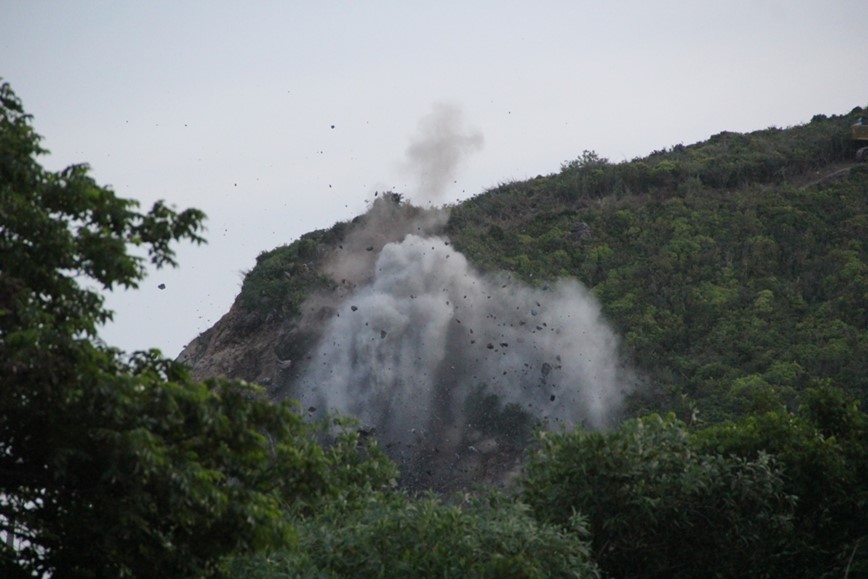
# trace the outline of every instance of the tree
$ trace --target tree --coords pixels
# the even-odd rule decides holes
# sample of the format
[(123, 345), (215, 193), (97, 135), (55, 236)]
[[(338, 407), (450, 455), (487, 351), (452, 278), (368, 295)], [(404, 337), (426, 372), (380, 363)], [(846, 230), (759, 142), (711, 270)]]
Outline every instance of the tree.
[(778, 576), (844, 576), (848, 568), (851, 576), (864, 576), (868, 568), (868, 559), (861, 545), (868, 534), (868, 418), (856, 402), (825, 380), (807, 389), (798, 415), (782, 409), (746, 417), (734, 422), (710, 426), (697, 433), (696, 442), (703, 450), (752, 461), (763, 453), (770, 453), (778, 464), (786, 493), (797, 498), (792, 520), (796, 530), (787, 546), (786, 566), (780, 566)]
[(459, 505), (446, 504), (432, 495), (413, 499), (399, 492), (373, 493), (357, 504), (344, 505), (334, 502), (303, 523), (297, 546), (270, 553), (235, 558), (229, 569), (234, 578), (257, 579), (299, 577), (408, 577), (543, 578), (548, 577), (599, 578), (598, 568), (590, 559), (584, 521), (580, 516), (571, 517), (568, 530), (538, 522), (532, 516), (527, 506), (508, 497), (494, 494)]
[(159, 201), (147, 212), (139, 212), (135, 201), (123, 199), (95, 183), (84, 164), (55, 173), (42, 169), (36, 158), (45, 153), (22, 105), (7, 83), (0, 87), (0, 534), (6, 539), (0, 549), (0, 575), (5, 577), (43, 575), (60, 577), (197, 576), (217, 574), (223, 555), (283, 544), (294, 537), (285, 510), (310, 508), (320, 498), (354, 486), (376, 485), (394, 475), (394, 468), (371, 448), (371, 459), (361, 456), (351, 439), (329, 449), (316, 444), (313, 433), (292, 406), (271, 404), (257, 388), (240, 382), (194, 383), (183, 366), (165, 358), (156, 350), (127, 355), (100, 342), (96, 328), (111, 317), (98, 290), (136, 286), (145, 276), (146, 260), (133, 252), (145, 253), (155, 267), (175, 266), (172, 244), (185, 239), (201, 244), (202, 212), (192, 209), (178, 212)]
[(606, 576), (625, 577), (772, 576), (784, 554), (783, 546), (792, 533), (793, 498), (785, 493), (780, 473), (773, 459), (767, 455), (746, 459), (704, 450), (694, 442), (686, 425), (670, 417), (651, 416), (626, 422), (617, 430), (609, 432), (576, 431), (542, 436), (539, 450), (530, 458), (523, 486), (523, 497), (542, 521), (566, 525), (573, 512), (587, 516), (593, 541), (594, 557)]

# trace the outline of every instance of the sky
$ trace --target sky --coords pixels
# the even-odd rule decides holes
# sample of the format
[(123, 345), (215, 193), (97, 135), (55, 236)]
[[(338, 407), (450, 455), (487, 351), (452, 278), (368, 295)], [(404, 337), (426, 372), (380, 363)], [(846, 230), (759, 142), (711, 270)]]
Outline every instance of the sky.
[[(376, 191), (396, 190), (421, 203), (455, 203), (503, 183), (557, 172), (561, 164), (590, 149), (616, 163), (676, 145), (695, 143), (724, 130), (741, 132), (807, 123), (814, 114), (841, 114), (868, 103), (868, 53), (865, 40), (865, 0), (603, 1), (251, 1), (0, 0), (0, 75), (21, 98), (50, 154), (41, 161), (50, 170), (87, 162), (96, 181), (147, 207), (160, 198), (180, 209), (196, 206), (208, 215), (205, 246), (178, 246), (179, 269), (152, 272), (139, 289), (105, 296), (116, 319), (100, 333), (106, 342), (129, 351), (156, 347), (171, 357), (228, 311), (258, 254), (364, 212)], [(407, 169), (414, 141), (433, 111), (445, 106), (456, 112), (459, 128), (475, 140), (439, 199), (419, 199), (420, 184)]]

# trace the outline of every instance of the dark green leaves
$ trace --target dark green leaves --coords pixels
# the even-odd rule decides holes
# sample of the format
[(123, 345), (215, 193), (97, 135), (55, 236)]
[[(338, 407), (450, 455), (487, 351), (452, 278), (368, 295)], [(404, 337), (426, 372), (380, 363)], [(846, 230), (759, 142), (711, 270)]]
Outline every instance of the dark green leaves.
[(771, 457), (762, 454), (749, 460), (702, 450), (684, 425), (670, 417), (651, 416), (626, 422), (619, 430), (608, 433), (577, 432), (543, 436), (541, 449), (531, 457), (524, 485), (524, 497), (542, 520), (565, 524), (573, 511), (588, 516), (596, 559), (606, 573), (619, 577), (694, 577), (706, 573), (719, 576), (756, 576), (771, 571), (782, 552), (780, 548), (791, 531), (794, 498), (785, 492), (780, 470)]
[(154, 350), (126, 356), (95, 339), (97, 326), (111, 317), (97, 288), (135, 287), (146, 274), (138, 246), (155, 266), (175, 265), (173, 247), (179, 241), (201, 242), (203, 214), (195, 209), (178, 212), (159, 201), (148, 213), (139, 213), (135, 201), (122, 199), (90, 178), (87, 165), (76, 165), (58, 173), (47, 172), (38, 165), (39, 142), (10, 87), (0, 85), (0, 531), (6, 540), (0, 546), (0, 575), (52, 575), (58, 577), (203, 576), (218, 573), (220, 560), (229, 554), (285, 545), (294, 539), (293, 523), (286, 513), (311, 511), (319, 502), (354, 489), (377, 488), (394, 475), (393, 468), (373, 447), (345, 442), (324, 449), (292, 406), (272, 404), (255, 388), (239, 382), (193, 383), (185, 369)]

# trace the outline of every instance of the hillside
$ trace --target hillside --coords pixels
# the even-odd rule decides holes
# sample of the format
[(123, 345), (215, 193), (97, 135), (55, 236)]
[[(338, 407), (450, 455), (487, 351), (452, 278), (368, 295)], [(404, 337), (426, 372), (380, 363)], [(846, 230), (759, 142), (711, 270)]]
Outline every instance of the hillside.
[[(432, 368), (421, 362), (422, 346), (403, 376), (384, 379), (405, 388), (413, 375), (436, 374), (426, 387), (450, 396), (434, 414), (450, 426), (426, 434), (385, 436), (379, 415), (349, 398), (368, 396), (366, 387), (411, 339), (380, 328), (350, 355), (380, 360), (345, 379), (339, 411), (357, 407), (402, 465), (406, 480), (426, 486), (433, 484), (418, 472), (448, 472), (446, 488), (480, 479), (501, 480), (514, 470), (534, 423), (560, 421), (600, 427), (629, 416), (672, 411), (687, 422), (711, 424), (777, 408), (795, 410), (808, 387), (833, 384), (864, 404), (868, 395), (868, 343), (866, 339), (868, 166), (855, 163), (848, 125), (865, 111), (856, 108), (846, 116), (816, 116), (806, 125), (741, 134), (723, 132), (695, 145), (678, 145), (629, 162), (611, 163), (587, 151), (554, 174), (501, 185), (446, 210), (425, 210), (408, 205), (396, 192), (380, 195), (367, 214), (260, 254), (229, 314), (189, 344), (180, 357), (199, 379), (222, 374), (263, 384), (273, 398), (300, 398), (311, 415), (320, 415), (330, 400), (305, 391), (301, 383), (310, 379), (314, 356), (325, 356), (333, 376), (338, 354), (317, 351), (324, 336), (359, 308), (353, 306), (377, 280), (383, 248), (413, 235), (445, 245), (423, 255), (468, 259), (470, 270), (491, 298), (527, 315), (493, 327), (489, 337), (463, 342)], [(560, 279), (576, 279), (591, 291), (589, 317), (597, 303), (620, 340), (594, 348), (600, 364), (570, 368), (568, 362), (588, 351), (577, 337), (567, 346), (538, 342), (543, 326), (530, 316), (542, 303), (550, 314), (548, 330), (589, 332), (556, 313), (554, 304), (584, 304), (584, 298), (553, 297)], [(589, 396), (584, 388), (602, 371), (618, 384)], [(450, 330), (442, 338), (449, 347), (465, 335), (456, 333), (461, 320), (452, 305)], [(558, 411), (568, 404), (589, 406), (607, 395), (598, 413)], [(509, 392), (524, 387), (549, 390), (537, 397), (510, 397)], [(566, 398), (557, 381), (582, 383), (578, 395)], [(432, 454), (445, 444), (457, 457), (447, 465)], [(473, 310), (491, 320), (502, 314), (479, 301)], [(345, 325), (343, 334), (367, 331), (372, 318), (362, 326)], [(517, 354), (517, 341), (545, 355)], [(588, 327), (595, 337), (609, 331), (606, 324)], [(387, 410), (391, 417), (420, 400)], [(418, 448), (408, 458), (399, 446)], [(504, 366), (510, 356), (522, 362)]]
[[(112, 317), (101, 294), (115, 287), (136, 287), (147, 275), (142, 246), (156, 268), (174, 264), (174, 241), (202, 242), (203, 212), (156, 204), (147, 212), (96, 183), (85, 164), (54, 172), (41, 167), (39, 137), (9, 84), (0, 83), (0, 491), (0, 576), (393, 577), (868, 577), (868, 415), (859, 406), (865, 395), (865, 214), (867, 166), (848, 162), (847, 117), (817, 117), (804, 127), (716, 138), (616, 166), (588, 152), (552, 176), (503, 185), (456, 207), (424, 210), (405, 203), (399, 193), (378, 194), (367, 214), (261, 255), (229, 315), (185, 350), (186, 364), (166, 359), (156, 350), (127, 354), (98, 338), (97, 325)], [(248, 376), (268, 389), (237, 380), (193, 380), (190, 367), (199, 375)]]

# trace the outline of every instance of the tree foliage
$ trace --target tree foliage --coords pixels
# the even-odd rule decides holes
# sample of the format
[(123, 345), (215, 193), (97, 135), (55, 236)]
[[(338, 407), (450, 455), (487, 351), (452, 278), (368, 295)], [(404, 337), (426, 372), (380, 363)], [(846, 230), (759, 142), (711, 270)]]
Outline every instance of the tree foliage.
[(100, 292), (116, 287), (135, 287), (143, 279), (147, 261), (158, 267), (175, 264), (172, 244), (186, 239), (197, 243), (204, 215), (195, 209), (178, 212), (159, 201), (147, 212), (94, 182), (83, 164), (53, 174), (40, 166), (36, 157), (44, 153), (18, 98), (5, 83), (0, 88), (0, 418), (0, 531), (6, 540), (0, 547), (0, 574), (6, 577), (50, 574), (59, 577), (194, 576), (217, 573), (220, 559), (229, 553), (285, 544), (295, 536), (285, 510), (301, 512), (340, 490), (376, 486), (395, 475), (393, 467), (372, 449), (360, 456), (356, 438), (323, 448), (292, 406), (269, 403), (257, 388), (238, 382), (194, 383), (185, 368), (153, 350), (127, 356), (97, 339), (97, 326), (111, 318)]
[(847, 136), (848, 124), (863, 110), (858, 108), (848, 115), (819, 117), (802, 126), (742, 134), (722, 133), (704, 142), (653, 153), (646, 158), (614, 164), (588, 151), (553, 175), (502, 185), (454, 207), (448, 229), (454, 244), (478, 266), (490, 270), (508, 270), (534, 284), (560, 277), (575, 277), (590, 287), (625, 340), (626, 349), (654, 385), (632, 401), (634, 414), (675, 411), (685, 421), (697, 410), (702, 421), (716, 422), (777, 408), (796, 409), (804, 391), (817, 381), (830, 380), (853, 397), (868, 404), (868, 343), (865, 339), (868, 286), (868, 166), (852, 164), (853, 150)]
[(572, 517), (567, 530), (536, 521), (526, 506), (498, 495), (490, 495), (463, 505), (450, 505), (435, 497), (412, 498), (400, 493), (370, 494), (364, 501), (347, 505), (333, 503), (301, 525), (297, 548), (235, 559), (230, 566), (231, 574), (241, 579), (284, 577), (415, 577), (536, 578), (559, 577), (590, 578), (599, 576), (596, 566), (591, 560), (585, 525), (580, 516)]
[(523, 496), (542, 520), (564, 524), (575, 511), (587, 515), (593, 540), (594, 557), (605, 573), (617, 577), (694, 577), (706, 574), (721, 576), (771, 576), (784, 552), (782, 548), (793, 529), (792, 512), (795, 498), (785, 492), (780, 470), (774, 459), (765, 453), (748, 459), (703, 450), (695, 443), (685, 425), (672, 417), (653, 416), (627, 422), (615, 431), (606, 433), (579, 431), (542, 437), (541, 447), (531, 458), (523, 485)]
[(807, 389), (805, 401), (797, 414), (778, 410), (741, 418), (734, 422), (711, 426), (697, 433), (697, 442), (703, 450), (751, 460), (763, 453), (772, 453), (780, 467), (785, 492), (796, 498), (793, 522), (796, 531), (785, 546), (786, 558), (781, 560), (778, 572), (779, 576), (842, 576), (848, 568), (852, 577), (868, 574), (868, 555), (861, 544), (868, 535), (868, 416), (859, 409), (859, 404), (846, 396), (842, 391), (827, 384), (820, 384)]
[(798, 414), (779, 409), (709, 426), (689, 426), (670, 415), (629, 420), (611, 432), (575, 432), (541, 435), (539, 446), (531, 455), (522, 484), (522, 497), (544, 523), (566, 524), (574, 511), (587, 517), (592, 540), (594, 558), (604, 573), (616, 577), (822, 577), (863, 576), (868, 568), (868, 555), (861, 550), (868, 528), (868, 416), (839, 389), (823, 383), (809, 389)]

